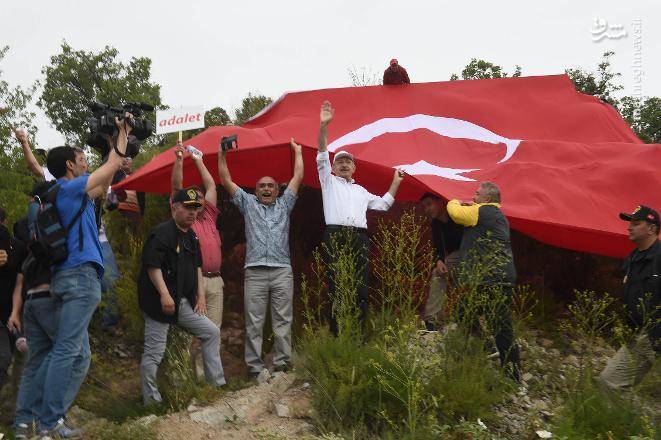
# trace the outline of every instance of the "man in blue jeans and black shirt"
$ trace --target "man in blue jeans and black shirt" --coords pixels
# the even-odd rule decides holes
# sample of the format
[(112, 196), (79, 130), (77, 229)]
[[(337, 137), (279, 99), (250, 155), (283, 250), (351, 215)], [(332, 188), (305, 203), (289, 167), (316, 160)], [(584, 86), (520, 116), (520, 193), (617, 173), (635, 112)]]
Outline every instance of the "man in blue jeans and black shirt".
[[(93, 199), (104, 196), (126, 150), (127, 137), (132, 127), (124, 120), (116, 119), (117, 135), (107, 161), (94, 172), (89, 175), (87, 160), (83, 151), (69, 147), (56, 147), (49, 152), (47, 160), (48, 169), (60, 186), (56, 200), (57, 209), (62, 225), (68, 229), (67, 240), (68, 256), (64, 262), (53, 266), (50, 290), (59, 311), (57, 334), (50, 352), (47, 368), (43, 368), (43, 400), (39, 419), (42, 434), (67, 438), (79, 436), (81, 432), (66, 425), (64, 419), (69, 401), (68, 396), (75, 394), (82, 381), (72, 379), (72, 368), (77, 364), (88, 370), (91, 355), (87, 330), (90, 320), (101, 298), (101, 288), (100, 281), (104, 273), (103, 262), (94, 209)], [(83, 203), (85, 207), (80, 216), (76, 217)]]

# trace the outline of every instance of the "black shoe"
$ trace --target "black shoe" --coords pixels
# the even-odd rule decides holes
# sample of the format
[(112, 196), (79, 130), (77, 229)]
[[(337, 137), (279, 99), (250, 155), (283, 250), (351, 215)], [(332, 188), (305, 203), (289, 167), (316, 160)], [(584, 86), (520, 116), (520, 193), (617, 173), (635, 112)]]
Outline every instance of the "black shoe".
[(274, 372), (287, 372), (291, 371), (292, 367), (290, 363), (285, 363), (285, 364), (274, 366)]

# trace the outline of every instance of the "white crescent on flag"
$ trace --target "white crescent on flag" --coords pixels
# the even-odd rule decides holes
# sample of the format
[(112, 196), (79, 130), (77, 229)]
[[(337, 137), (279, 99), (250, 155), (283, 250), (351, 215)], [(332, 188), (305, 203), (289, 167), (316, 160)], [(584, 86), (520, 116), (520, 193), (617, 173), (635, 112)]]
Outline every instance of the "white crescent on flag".
[[(506, 148), (505, 156), (497, 163), (501, 163), (510, 159), (516, 151), (521, 141), (517, 139), (511, 139), (504, 137), (476, 124), (460, 119), (420, 114), (415, 114), (406, 117), (398, 118), (383, 118), (359, 128), (338, 138), (328, 145), (328, 150), (334, 152), (344, 146), (368, 142), (377, 137), (389, 133), (404, 133), (419, 129), (425, 129), (446, 137), (461, 139), (470, 139), (495, 144), (505, 144)], [(479, 170), (479, 168), (471, 169), (461, 169), (441, 167), (431, 164), (423, 159), (413, 164), (404, 164), (396, 166), (413, 175), (433, 175), (449, 179), (463, 181), (475, 181), (460, 174)]]

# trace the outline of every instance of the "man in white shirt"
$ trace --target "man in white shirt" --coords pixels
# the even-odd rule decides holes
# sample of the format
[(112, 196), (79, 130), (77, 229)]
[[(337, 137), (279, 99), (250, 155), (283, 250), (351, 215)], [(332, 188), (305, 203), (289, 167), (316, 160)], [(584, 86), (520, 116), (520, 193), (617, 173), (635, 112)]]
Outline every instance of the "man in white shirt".
[[(404, 177), (404, 171), (395, 170), (392, 183), (387, 193), (380, 197), (372, 194), (356, 183), (352, 177), (356, 169), (352, 154), (345, 151), (336, 152), (331, 166), (327, 146), (327, 126), (332, 120), (334, 112), (329, 101), (325, 101), (321, 107), (318, 143), (317, 165), (322, 194), (325, 223), (324, 243), (327, 250), (332, 250), (332, 237), (341, 246), (349, 235), (353, 238), (350, 244), (357, 256), (357, 265), (356, 270), (358, 274), (357, 305), (361, 322), (366, 318), (368, 307), (368, 257), (369, 239), (367, 235), (367, 224), (366, 213), (367, 209), (382, 211), (387, 211), (394, 203), (397, 190)], [(334, 274), (329, 273), (329, 292), (331, 299), (335, 298)], [(331, 333), (338, 335), (338, 322), (331, 316)], [(333, 259), (334, 255), (326, 255), (327, 263)]]

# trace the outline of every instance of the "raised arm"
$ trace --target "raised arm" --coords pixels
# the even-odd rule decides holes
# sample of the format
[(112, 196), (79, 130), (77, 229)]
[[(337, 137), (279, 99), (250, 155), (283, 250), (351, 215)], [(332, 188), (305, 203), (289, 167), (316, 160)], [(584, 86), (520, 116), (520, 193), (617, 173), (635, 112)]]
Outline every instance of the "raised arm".
[(204, 197), (207, 203), (217, 206), (217, 197), (216, 184), (212, 176), (204, 164), (202, 158), (198, 158), (194, 155), (191, 155), (201, 177), (203, 188), (204, 186)]
[[(105, 196), (113, 176), (119, 168), (121, 161), (121, 157), (112, 147), (109, 154), (108, 160), (90, 175), (87, 181), (86, 190), (90, 198), (94, 199)], [(115, 117), (115, 122), (118, 129), (118, 133), (116, 143), (116, 148), (121, 154), (125, 154), (128, 140), (127, 138), (132, 129), (125, 119), (121, 121)], [(127, 112), (126, 117), (131, 117)]]
[(302, 149), (301, 145), (296, 143), (292, 137), (290, 143), (291, 147), (294, 154), (294, 171), (293, 176), (288, 185), (288, 188), (295, 194), (297, 194), (304, 175), (304, 166), (302, 154)]
[(318, 152), (327, 152), (327, 128), (328, 124), (332, 121), (334, 114), (334, 110), (331, 106), (331, 104), (329, 101), (325, 101), (321, 106), (320, 117), (320, 126), (318, 138)]
[(40, 178), (44, 178), (44, 172), (42, 166), (40, 165), (30, 147), (29, 142), (28, 135), (26, 131), (22, 129), (12, 129), (17, 140), (20, 142), (28, 168), (36, 177)]
[(177, 143), (174, 150), (175, 156), (175, 160), (172, 171), (171, 180), (171, 192), (173, 193), (183, 188), (183, 164), (185, 153), (185, 151), (181, 143)]
[(226, 160), (226, 156), (227, 152), (221, 149), (218, 154), (218, 170), (220, 179), (223, 186), (229, 193), (230, 197), (234, 197), (238, 187), (232, 180)]
[(394, 175), (389, 191), (380, 197), (370, 193), (365, 190), (368, 200), (367, 208), (371, 210), (386, 211), (394, 204), (397, 191), (404, 176), (404, 172), (396, 168)]
[(447, 205), (447, 211), (449, 216), (454, 222), (463, 226), (470, 227), (477, 225), (479, 217), (479, 212), (480, 204), (463, 204), (458, 200), (454, 199), (449, 201)]
[(403, 171), (399, 169), (395, 169), (393, 180), (389, 189), (388, 192), (392, 197), (394, 199), (395, 197), (399, 187), (405, 175), (404, 171)]

